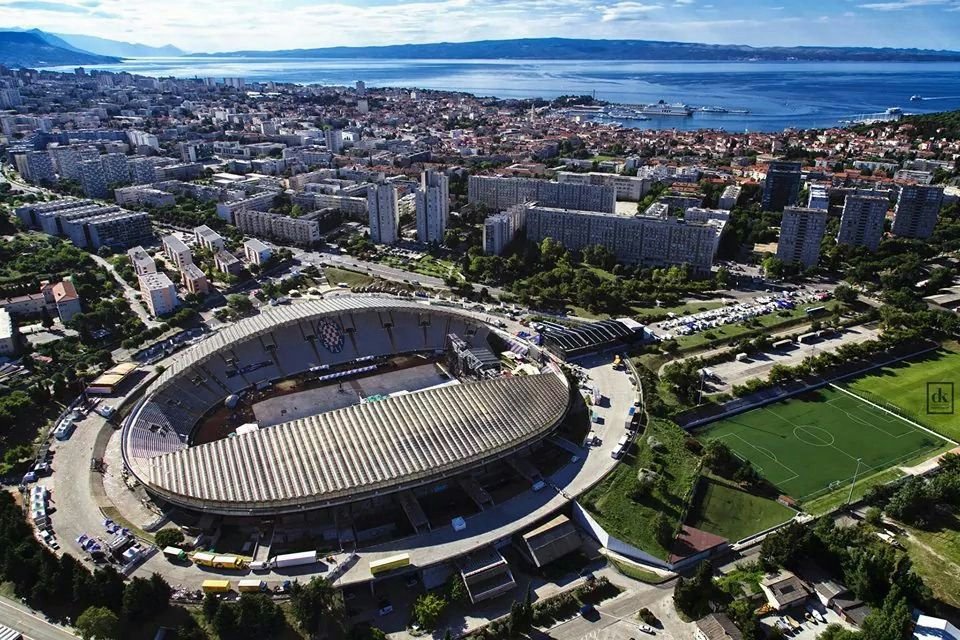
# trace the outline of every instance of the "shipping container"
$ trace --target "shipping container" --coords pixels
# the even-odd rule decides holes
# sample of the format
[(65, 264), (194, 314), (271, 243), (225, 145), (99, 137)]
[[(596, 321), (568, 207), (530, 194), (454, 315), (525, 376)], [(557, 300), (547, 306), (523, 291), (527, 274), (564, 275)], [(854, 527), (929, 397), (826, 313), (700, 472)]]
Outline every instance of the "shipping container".
[(371, 561), (369, 565), (371, 574), (376, 575), (387, 572), (394, 569), (405, 567), (410, 565), (410, 558), (409, 554), (400, 554), (375, 561)]

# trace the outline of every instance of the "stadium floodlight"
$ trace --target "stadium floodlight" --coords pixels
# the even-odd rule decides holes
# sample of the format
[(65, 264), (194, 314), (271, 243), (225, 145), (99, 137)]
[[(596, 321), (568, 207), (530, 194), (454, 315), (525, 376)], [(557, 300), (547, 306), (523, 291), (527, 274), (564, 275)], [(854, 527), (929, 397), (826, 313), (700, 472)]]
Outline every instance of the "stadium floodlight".
[(849, 505), (852, 498), (853, 489), (854, 489), (862, 459), (857, 457), (857, 464), (856, 468), (851, 484), (847, 499), (844, 505)]

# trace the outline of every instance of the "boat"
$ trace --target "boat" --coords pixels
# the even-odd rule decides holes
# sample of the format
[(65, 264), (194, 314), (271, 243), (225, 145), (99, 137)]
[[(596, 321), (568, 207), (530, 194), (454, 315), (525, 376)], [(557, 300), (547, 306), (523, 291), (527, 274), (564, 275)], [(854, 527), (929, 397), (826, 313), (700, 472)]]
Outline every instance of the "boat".
[(916, 94), (910, 97), (910, 101), (914, 102), (918, 102), (923, 100), (923, 96)]
[(692, 116), (693, 110), (683, 103), (679, 103), (668, 104), (661, 100), (656, 103), (642, 106), (639, 110), (640, 114), (650, 115), (673, 116)]
[(716, 106), (702, 106), (698, 108), (698, 112), (711, 113), (728, 113), (728, 109), (722, 107)]

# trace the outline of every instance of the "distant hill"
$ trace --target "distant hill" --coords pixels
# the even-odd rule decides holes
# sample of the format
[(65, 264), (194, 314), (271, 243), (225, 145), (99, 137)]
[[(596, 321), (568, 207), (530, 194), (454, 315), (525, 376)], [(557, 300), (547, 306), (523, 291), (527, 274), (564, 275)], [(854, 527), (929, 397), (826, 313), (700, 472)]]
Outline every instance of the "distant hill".
[(292, 58), (342, 58), (533, 59), (565, 60), (582, 59), (627, 60), (749, 60), (780, 61), (792, 60), (811, 61), (960, 61), (960, 51), (851, 47), (753, 47), (745, 45), (721, 45), (660, 41), (632, 40), (602, 40), (542, 38), (535, 39), (495, 40), (455, 43), (416, 44), (360, 47), (342, 47), (265, 51), (240, 51), (193, 55)]
[[(960, 139), (960, 110), (949, 111), (926, 114), (909, 115), (904, 117), (895, 125), (899, 128), (908, 125), (913, 127), (917, 136), (922, 138), (941, 137), (953, 140)], [(891, 122), (885, 123), (876, 123), (868, 125), (861, 125), (855, 129), (861, 131), (878, 130), (891, 126)]]
[(37, 67), (63, 65), (104, 64), (121, 62), (121, 58), (93, 54), (76, 48), (67, 48), (50, 43), (59, 40), (54, 36), (36, 31), (0, 31), (0, 64), (10, 67)]
[(186, 53), (175, 46), (169, 45), (158, 47), (136, 43), (131, 43), (84, 35), (72, 34), (54, 34), (57, 38), (72, 46), (91, 53), (102, 55), (121, 57), (168, 57), (182, 56)]

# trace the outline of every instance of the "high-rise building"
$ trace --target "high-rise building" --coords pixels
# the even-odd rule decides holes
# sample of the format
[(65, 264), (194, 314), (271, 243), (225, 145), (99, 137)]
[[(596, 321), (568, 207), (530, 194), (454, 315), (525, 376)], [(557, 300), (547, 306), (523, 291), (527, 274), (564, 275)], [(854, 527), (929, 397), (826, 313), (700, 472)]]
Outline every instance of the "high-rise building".
[(738, 185), (730, 185), (725, 188), (720, 197), (718, 203), (718, 208), (728, 210), (733, 209), (737, 202), (742, 191), (742, 188)]
[(18, 171), (26, 182), (38, 184), (45, 183), (49, 184), (56, 181), (56, 176), (52, 159), (49, 153), (45, 151), (27, 151), (26, 153), (15, 155), (15, 163)]
[(782, 211), (785, 207), (795, 205), (799, 194), (801, 179), (801, 163), (786, 161), (772, 161), (769, 165), (765, 180), (762, 198), (762, 209), (766, 211)]
[(449, 216), (449, 180), (447, 176), (432, 170), (422, 172), (420, 188), (415, 192), (416, 224), (418, 240), (424, 243), (442, 243)]
[(137, 185), (149, 184), (157, 181), (154, 161), (150, 158), (134, 158), (128, 162), (130, 180)]
[(127, 156), (122, 153), (109, 153), (101, 156), (101, 161), (103, 165), (104, 176), (108, 187), (126, 184), (130, 182), (130, 174)]
[(845, 198), (838, 234), (836, 240), (840, 244), (866, 247), (872, 252), (877, 250), (883, 232), (886, 213), (889, 207), (889, 201), (886, 197), (878, 196), (855, 195), (851, 194)]
[(366, 96), (366, 86), (364, 81), (358, 80), (355, 84), (355, 91), (358, 96)]
[(398, 240), (399, 220), (399, 210), (396, 186), (385, 183), (371, 186), (368, 191), (367, 201), (368, 207), (368, 216), (371, 242), (381, 244), (393, 244)]
[(317, 218), (322, 212), (313, 212), (297, 218), (273, 213), (244, 208), (235, 212), (233, 216), (235, 224), (239, 230), (248, 235), (255, 235), (293, 244), (308, 247), (320, 241), (320, 223)]
[(188, 264), (192, 264), (193, 260), (191, 252), (187, 245), (175, 235), (166, 235), (161, 240), (164, 254), (173, 264), (177, 269), (182, 271)]
[(616, 209), (616, 188), (611, 185), (605, 185), (562, 183), (526, 178), (508, 178), (481, 176), (470, 176), (468, 184), (468, 201), (472, 204), (481, 204), (492, 210), (500, 211), (525, 202), (536, 202), (542, 206), (546, 207), (585, 211), (596, 211), (608, 213), (614, 213)]
[(325, 144), (329, 152), (335, 154), (340, 154), (343, 149), (343, 135), (341, 130), (337, 129), (327, 129), (324, 133)]
[(490, 255), (501, 255), (510, 243), (525, 226), (526, 210), (526, 205), (520, 204), (513, 207), (504, 212), (487, 217), (484, 222), (483, 235), (483, 241), (484, 253)]
[(22, 105), (22, 98), (18, 88), (2, 88), (0, 91), (0, 109), (8, 109), (17, 107)]
[(807, 269), (816, 266), (819, 260), (821, 242), (826, 228), (827, 214), (826, 210), (795, 207), (786, 207), (783, 213), (776, 257), (785, 263), (799, 263)]
[(150, 274), (151, 273), (156, 273), (156, 265), (153, 259), (145, 250), (142, 246), (137, 246), (128, 250), (127, 254), (137, 276)]
[(103, 165), (99, 159), (94, 160), (86, 160), (79, 163), (79, 177), (84, 193), (87, 197), (98, 198), (106, 198), (109, 194), (108, 184), (106, 178)]
[(175, 310), (178, 304), (175, 285), (165, 273), (152, 273), (139, 276), (139, 283), (143, 299), (152, 315), (156, 317), (169, 313)]
[(896, 206), (892, 230), (895, 235), (912, 238), (925, 239), (931, 236), (936, 225), (943, 200), (943, 186), (914, 184), (915, 185), (901, 185), (899, 197)]
[(648, 178), (611, 173), (593, 172), (583, 173), (577, 172), (557, 171), (557, 183), (574, 184), (584, 184), (602, 186), (614, 186), (616, 193), (616, 199), (624, 201), (639, 201), (648, 193), (654, 181)]
[(829, 204), (830, 200), (826, 185), (814, 184), (816, 185), (810, 185), (808, 196), (807, 208), (829, 210)]

